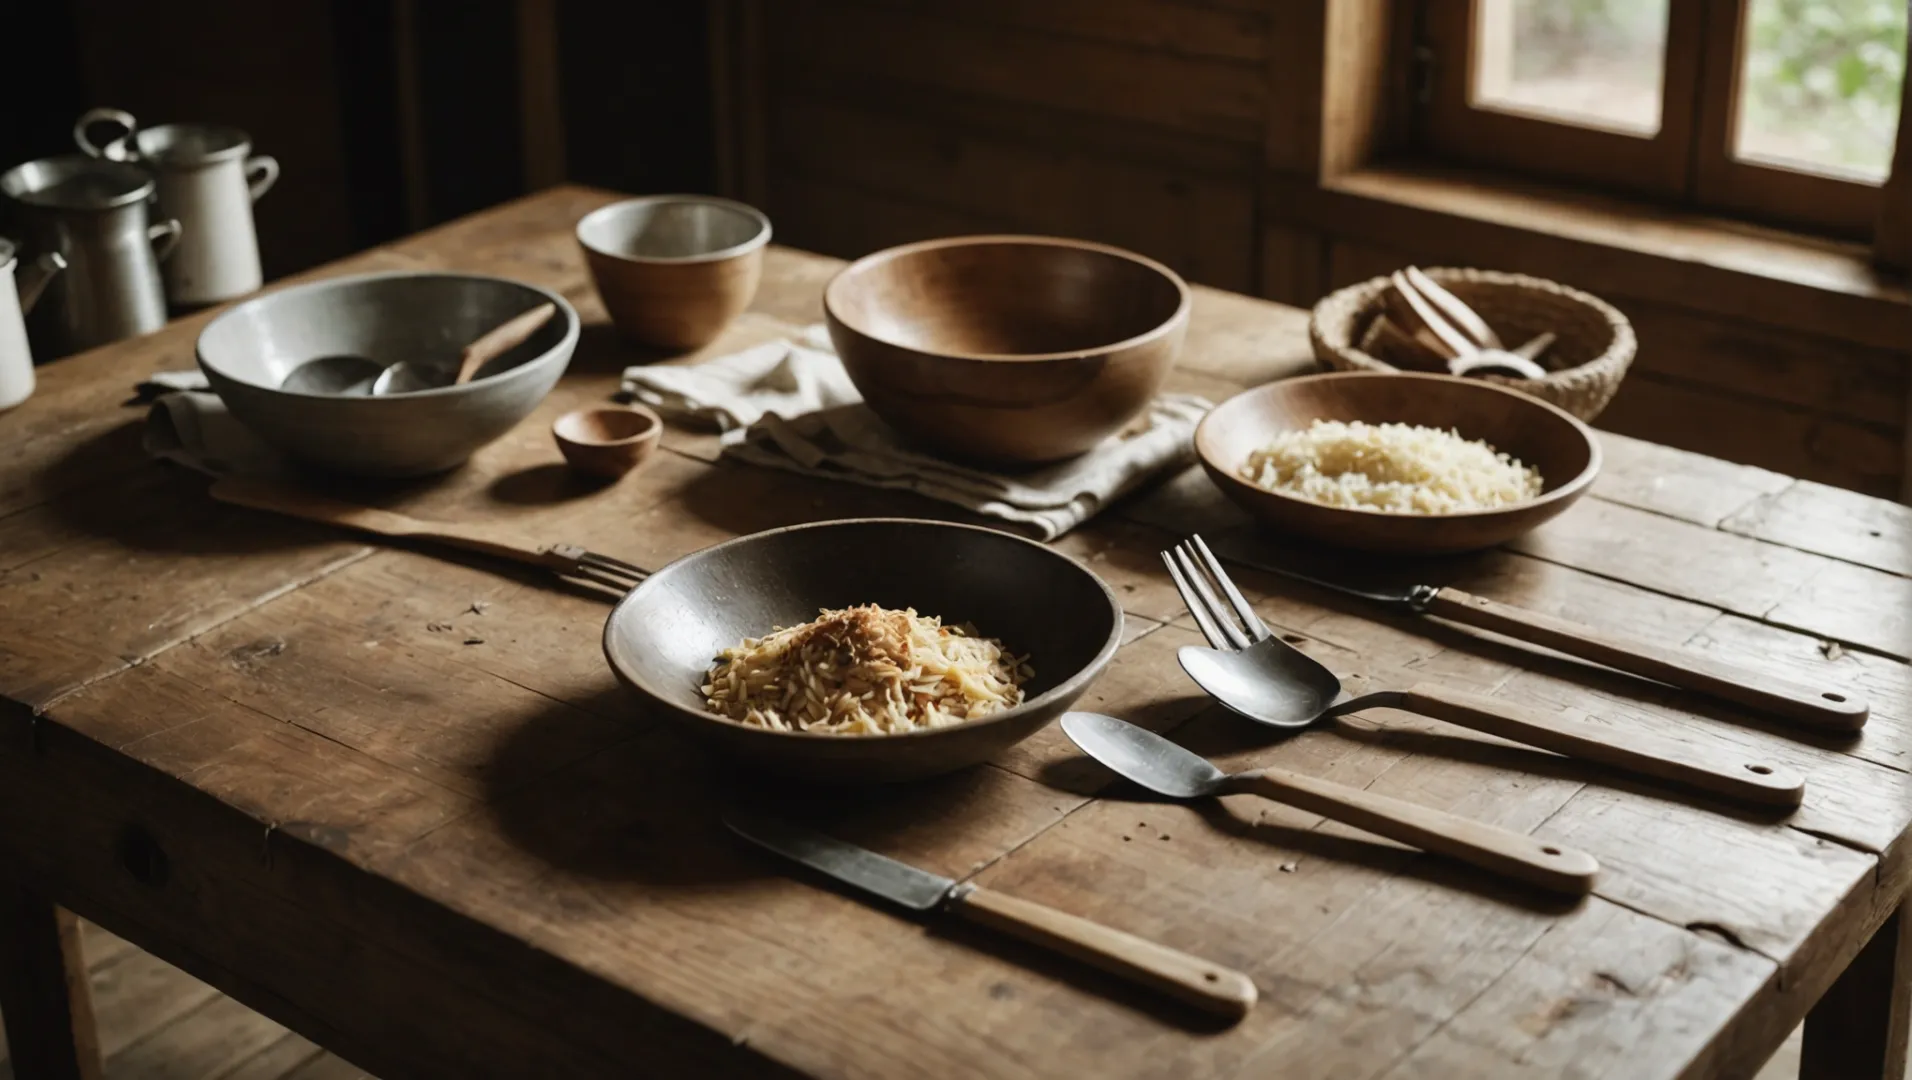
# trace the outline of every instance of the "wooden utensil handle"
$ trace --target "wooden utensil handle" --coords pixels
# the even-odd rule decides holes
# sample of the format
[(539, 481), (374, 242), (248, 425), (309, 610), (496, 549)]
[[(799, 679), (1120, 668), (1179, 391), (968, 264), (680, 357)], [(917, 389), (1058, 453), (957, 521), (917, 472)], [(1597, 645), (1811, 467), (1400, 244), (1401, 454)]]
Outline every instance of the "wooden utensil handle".
[(1716, 795), (1767, 805), (1794, 807), (1802, 801), (1805, 781), (1800, 774), (1773, 761), (1697, 747), (1648, 733), (1626, 731), (1431, 684), (1417, 684), (1404, 691), (1399, 707), (1474, 730), (1655, 779), (1681, 784)]
[(555, 304), (545, 303), (500, 325), (474, 341), (464, 349), (459, 370), (454, 381), (461, 384), (469, 381), (483, 364), (521, 344), (553, 317), (557, 310)]
[(1452, 327), (1408, 282), (1403, 274), (1396, 272), (1391, 278), (1391, 285), (1383, 294), (1383, 306), (1388, 315), (1404, 330), (1447, 359), (1479, 351), (1470, 338)]
[(1257, 988), (1245, 974), (1156, 943), (1044, 905), (979, 887), (970, 887), (953, 897), (952, 910), (966, 919), (1057, 952), (1199, 1008), (1236, 1019), (1246, 1015), (1257, 999)]
[(1869, 711), (1863, 700), (1842, 690), (1806, 686), (1710, 658), (1692, 650), (1658, 646), (1643, 642), (1613, 637), (1579, 623), (1523, 609), (1451, 588), (1439, 589), (1424, 609), (1427, 613), (1536, 644), (1796, 722), (1844, 731), (1856, 731), (1864, 725)]
[(1559, 892), (1583, 894), (1589, 891), (1599, 866), (1591, 855), (1460, 816), (1330, 781), (1272, 768), (1236, 776), (1231, 787), (1256, 794), (1526, 883)]
[(399, 513), (352, 504), (263, 479), (229, 476), (217, 479), (210, 490), (213, 497), (220, 501), (389, 537), (422, 539), (543, 567), (558, 565), (546, 550), (504, 529), (481, 525), (422, 521)]
[(1469, 338), (1477, 348), (1484, 350), (1499, 350), (1503, 348), (1502, 341), (1481, 316), (1464, 302), (1417, 267), (1408, 267), (1402, 273), (1409, 284), (1457, 330)]

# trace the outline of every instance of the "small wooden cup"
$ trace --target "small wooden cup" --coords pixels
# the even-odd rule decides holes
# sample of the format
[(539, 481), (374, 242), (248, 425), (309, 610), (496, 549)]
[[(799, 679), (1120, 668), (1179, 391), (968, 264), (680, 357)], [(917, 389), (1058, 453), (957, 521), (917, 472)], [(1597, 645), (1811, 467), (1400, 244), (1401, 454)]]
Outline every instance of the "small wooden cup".
[(663, 195), (626, 200), (600, 208), (579, 221), (576, 234), (596, 286), (613, 323), (624, 336), (643, 346), (689, 351), (709, 343), (752, 301), (761, 277), (764, 248), (772, 235), (770, 221), (759, 210), (732, 200), (696, 195)]
[(566, 413), (552, 424), (553, 436), (568, 464), (579, 472), (602, 478), (615, 480), (638, 467), (654, 452), (661, 440), (664, 425), (657, 413), (643, 406), (624, 407), (591, 407)]

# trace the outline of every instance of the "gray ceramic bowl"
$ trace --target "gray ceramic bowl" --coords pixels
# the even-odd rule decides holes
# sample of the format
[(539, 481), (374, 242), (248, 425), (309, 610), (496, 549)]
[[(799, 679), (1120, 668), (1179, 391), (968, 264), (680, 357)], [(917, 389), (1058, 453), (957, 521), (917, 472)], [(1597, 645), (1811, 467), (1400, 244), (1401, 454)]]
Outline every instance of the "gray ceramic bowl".
[[(728, 541), (685, 557), (649, 576), (612, 611), (604, 630), (604, 652), (619, 680), (645, 700), (657, 717), (753, 767), (797, 778), (825, 782), (890, 782), (937, 775), (981, 763), (1035, 733), (1065, 711), (1099, 675), (1120, 646), (1124, 616), (1110, 589), (1080, 563), (1043, 545), (990, 529), (911, 519), (854, 519), (777, 529)], [(948, 624), (968, 623), (1018, 653), (1027, 653), (1035, 673), (1021, 705), (979, 720), (922, 732), (874, 737), (775, 731), (739, 724), (706, 711), (700, 685), (719, 652), (747, 638), (812, 620), (820, 610), (868, 603), (939, 616)]]
[[(556, 292), (506, 279), (475, 275), (427, 272), (378, 274), (332, 279), (273, 292), (237, 305), (211, 321), (198, 338), (197, 358), (212, 387), (234, 416), (262, 438), (299, 460), (345, 473), (395, 477), (425, 475), (456, 467), (481, 447), (504, 434), (535, 409), (565, 371), (578, 340), (580, 321), (575, 309)], [(487, 363), (467, 384), (386, 397), (335, 397), (280, 390), (287, 373), (307, 360), (329, 355), (359, 355), (384, 364), (400, 361), (455, 369), (464, 345), (509, 319), (548, 301), (559, 313), (522, 344)]]

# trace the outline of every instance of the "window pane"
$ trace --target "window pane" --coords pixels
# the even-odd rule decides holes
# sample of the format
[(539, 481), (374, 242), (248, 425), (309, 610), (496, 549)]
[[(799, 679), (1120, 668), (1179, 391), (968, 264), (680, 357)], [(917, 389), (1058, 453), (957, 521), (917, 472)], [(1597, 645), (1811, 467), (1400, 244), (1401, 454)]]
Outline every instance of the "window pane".
[(1573, 124), (1652, 136), (1660, 127), (1669, 0), (1477, 0), (1473, 104)]
[(1886, 178), (1892, 156), (1906, 62), (1907, 6), (1904, 0), (1750, 0), (1747, 14), (1735, 150), (1738, 157), (1879, 183)]

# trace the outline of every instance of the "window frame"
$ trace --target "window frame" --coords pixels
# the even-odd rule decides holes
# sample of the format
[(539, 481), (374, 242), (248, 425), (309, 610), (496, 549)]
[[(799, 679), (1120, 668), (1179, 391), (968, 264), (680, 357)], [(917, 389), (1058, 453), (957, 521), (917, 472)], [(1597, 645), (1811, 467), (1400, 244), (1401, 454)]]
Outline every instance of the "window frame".
[[(1414, 147), (1442, 161), (1493, 168), (1530, 177), (1590, 185), (1605, 191), (1679, 203), (1695, 209), (1844, 238), (1873, 240), (1889, 189), (1903, 188), (1902, 163), (1884, 187), (1735, 157), (1731, 145), (1736, 125), (1743, 36), (1750, 0), (1670, 0), (1659, 132), (1650, 137), (1590, 127), (1472, 103), (1478, 54), (1476, 29), (1485, 0), (1419, 0), (1402, 6), (1422, 69), (1412, 128)], [(1907, 143), (1908, 115), (1902, 110), (1899, 127), (1901, 148)]]

